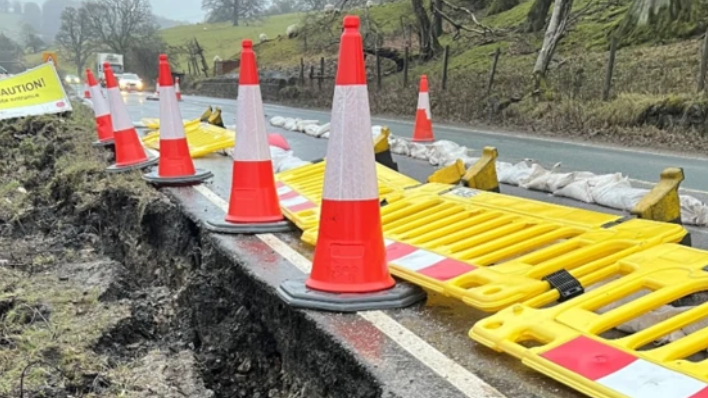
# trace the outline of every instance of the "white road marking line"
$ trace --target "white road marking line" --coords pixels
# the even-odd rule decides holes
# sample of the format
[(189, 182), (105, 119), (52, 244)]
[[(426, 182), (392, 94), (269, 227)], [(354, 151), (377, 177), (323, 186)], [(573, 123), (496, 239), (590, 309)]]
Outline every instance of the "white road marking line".
[[(359, 312), (358, 315), (369, 322), (417, 359), (458, 389), (466, 396), (472, 398), (506, 398), (503, 394), (439, 351), (382, 311)], [(311, 262), (284, 242), (271, 234), (255, 235), (263, 242), (285, 259), (289, 261), (304, 273), (308, 275), (311, 271)], [(228, 203), (207, 187), (200, 185), (193, 188), (222, 210), (227, 211)]]

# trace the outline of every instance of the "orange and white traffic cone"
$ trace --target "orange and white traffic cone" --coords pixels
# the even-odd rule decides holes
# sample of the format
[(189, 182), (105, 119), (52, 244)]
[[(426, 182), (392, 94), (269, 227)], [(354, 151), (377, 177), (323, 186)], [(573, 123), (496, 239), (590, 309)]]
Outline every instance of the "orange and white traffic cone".
[(208, 170), (195, 169), (190, 153), (180, 110), (176, 100), (175, 89), (169, 64), (167, 60), (167, 56), (162, 54), (159, 61), (159, 81), (163, 99), (160, 103), (160, 155), (158, 169), (144, 175), (144, 179), (152, 183), (163, 185), (177, 185), (198, 184), (214, 175)]
[(129, 115), (114, 74), (109, 63), (104, 63), (104, 71), (106, 78), (106, 84), (108, 101), (111, 112), (115, 143), (116, 163), (108, 168), (107, 170), (111, 172), (120, 172), (145, 168), (157, 163), (158, 159), (147, 155)]
[(420, 82), (419, 95), (417, 107), (416, 116), (412, 142), (433, 142), (434, 138), (428, 88), (428, 81), (426, 75), (422, 75)]
[(175, 86), (176, 94), (177, 101), (182, 101), (182, 97), (180, 87), (180, 81), (179, 77), (177, 77), (175, 82)]
[(403, 307), (422, 300), (426, 295), (420, 288), (406, 283), (397, 284), (388, 271), (381, 219), (375, 159), (371, 135), (371, 121), (363, 55), (362, 39), (358, 29), (360, 22), (358, 16), (346, 16), (341, 41), (331, 121), (331, 134), (328, 143), (318, 236), (310, 278), (304, 282), (287, 280), (278, 289), (280, 296), (290, 305), (306, 308), (345, 312)]
[(215, 232), (232, 233), (264, 233), (288, 231), (292, 228), (281, 212), (272, 167), (272, 163), (265, 126), (265, 120), (256, 62), (251, 40), (243, 40), (239, 76), (236, 129), (239, 141), (235, 144), (232, 181), (229, 208), (224, 222), (207, 222), (207, 228)]
[(85, 99), (91, 99), (92, 97), (89, 89), (89, 85), (87, 84), (85, 84), (84, 100)]
[(90, 69), (86, 70), (88, 89), (94, 93), (86, 98), (91, 98), (93, 105), (97, 129), (98, 140), (92, 144), (95, 146), (106, 146), (114, 144), (114, 136), (113, 132), (112, 119), (108, 103), (102, 94), (101, 88)]

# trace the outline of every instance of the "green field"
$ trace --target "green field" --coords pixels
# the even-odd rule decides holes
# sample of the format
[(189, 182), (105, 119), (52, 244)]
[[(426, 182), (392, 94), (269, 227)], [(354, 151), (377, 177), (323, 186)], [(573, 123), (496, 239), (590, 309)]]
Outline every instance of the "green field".
[[(170, 46), (184, 46), (187, 42), (196, 38), (205, 51), (206, 60), (208, 65), (212, 65), (215, 55), (227, 60), (239, 52), (242, 39), (248, 38), (258, 43), (260, 34), (265, 33), (269, 39), (275, 39), (279, 34), (284, 36), (288, 26), (297, 23), (302, 17), (298, 14), (286, 14), (263, 18), (261, 21), (250, 22), (247, 26), (244, 20), (241, 26), (235, 27), (228, 23), (188, 25), (162, 30), (162, 36)], [(181, 58), (180, 69), (187, 70), (186, 60)]]

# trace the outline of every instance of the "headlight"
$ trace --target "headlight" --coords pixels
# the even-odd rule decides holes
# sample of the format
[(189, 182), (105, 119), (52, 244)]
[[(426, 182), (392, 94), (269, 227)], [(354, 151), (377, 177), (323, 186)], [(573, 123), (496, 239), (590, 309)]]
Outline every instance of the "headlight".
[(142, 89), (143, 88), (143, 84), (142, 82), (138, 82), (136, 86), (137, 86), (138, 89)]

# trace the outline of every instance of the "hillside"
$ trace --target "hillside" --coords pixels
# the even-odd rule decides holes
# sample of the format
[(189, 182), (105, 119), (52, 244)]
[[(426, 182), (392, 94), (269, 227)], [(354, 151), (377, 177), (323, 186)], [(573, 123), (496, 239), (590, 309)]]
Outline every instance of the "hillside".
[(6, 36), (16, 41), (20, 40), (22, 37), (22, 27), (24, 23), (21, 15), (14, 14), (10, 13), (0, 13), (0, 32)]

